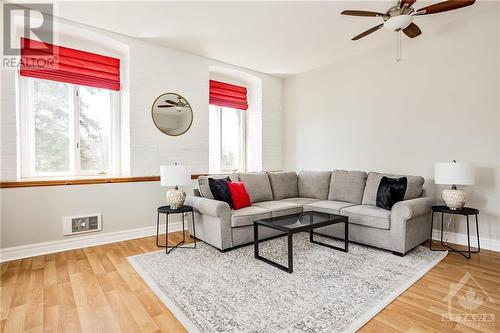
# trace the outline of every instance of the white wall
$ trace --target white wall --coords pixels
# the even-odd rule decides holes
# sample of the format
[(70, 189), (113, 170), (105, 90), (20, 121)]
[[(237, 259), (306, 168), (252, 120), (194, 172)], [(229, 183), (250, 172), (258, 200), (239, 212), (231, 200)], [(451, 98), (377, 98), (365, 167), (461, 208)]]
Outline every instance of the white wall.
[[(420, 175), (425, 176), (427, 195), (437, 197), (441, 188), (433, 186), (433, 168), (435, 162), (456, 160), (474, 162), (476, 166), (476, 186), (466, 187), (471, 196), (468, 205), (480, 209), (480, 233), (482, 239), (500, 240), (500, 78), (499, 3), (480, 3), (475, 13), (432, 34), (425, 33), (411, 41), (404, 41), (404, 62), (394, 62), (394, 45), (391, 45), (284, 80), (284, 107), (283, 124), (284, 164), (286, 169), (318, 169), (329, 170), (337, 168)], [(464, 223), (459, 227), (452, 224), (449, 231), (464, 233)]]
[[(128, 106), (130, 129), (130, 175), (135, 176), (159, 175), (159, 165), (177, 162), (191, 166), (193, 173), (208, 173), (208, 83), (210, 66), (239, 68), (202, 57), (92, 28), (75, 25), (81, 28), (114, 39), (127, 47), (129, 53), (126, 68), (129, 83), (124, 85), (123, 93), (128, 94)], [(61, 232), (62, 216), (99, 212), (103, 213), (103, 233), (155, 225), (155, 208), (164, 201), (165, 189), (159, 187), (158, 182), (139, 184), (118, 184), (32, 188), (1, 189), (1, 248), (65, 239)], [(281, 169), (281, 79), (255, 72), (244, 70), (262, 80), (263, 98), (262, 140), (266, 143), (262, 148), (262, 169)], [(15, 181), (18, 165), (16, 117), (16, 99), (15, 76), (13, 71), (2, 70), (1, 91), (1, 181)], [(151, 118), (151, 103), (164, 92), (177, 92), (186, 97), (192, 106), (194, 115), (192, 128), (185, 134), (177, 137), (166, 136), (156, 128)]]

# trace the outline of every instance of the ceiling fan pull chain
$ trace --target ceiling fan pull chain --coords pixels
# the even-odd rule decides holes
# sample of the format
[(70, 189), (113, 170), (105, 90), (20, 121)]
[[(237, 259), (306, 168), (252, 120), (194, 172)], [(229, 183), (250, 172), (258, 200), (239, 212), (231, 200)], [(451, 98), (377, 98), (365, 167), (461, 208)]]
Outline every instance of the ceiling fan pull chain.
[(396, 35), (396, 62), (399, 62), (403, 60), (402, 57), (402, 46), (401, 31), (397, 31), (395, 35)]

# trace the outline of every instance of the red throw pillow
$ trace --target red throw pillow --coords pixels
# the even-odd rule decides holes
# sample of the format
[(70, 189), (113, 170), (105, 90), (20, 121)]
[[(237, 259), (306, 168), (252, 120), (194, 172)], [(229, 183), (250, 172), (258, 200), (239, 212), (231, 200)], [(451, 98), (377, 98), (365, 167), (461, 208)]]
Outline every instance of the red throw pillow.
[(251, 203), (250, 198), (246, 189), (243, 183), (241, 182), (227, 182), (227, 186), (231, 195), (232, 202), (233, 204), (233, 208), (237, 210), (246, 207), (251, 206)]

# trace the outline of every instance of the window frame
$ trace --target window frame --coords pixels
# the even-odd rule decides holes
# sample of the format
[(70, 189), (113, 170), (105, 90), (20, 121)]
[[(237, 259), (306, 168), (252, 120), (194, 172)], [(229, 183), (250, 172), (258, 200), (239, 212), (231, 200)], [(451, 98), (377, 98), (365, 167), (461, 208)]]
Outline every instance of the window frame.
[[(225, 173), (242, 172), (246, 172), (246, 115), (244, 110), (234, 109), (213, 104), (208, 105), (214, 107), (217, 114), (218, 143), (219, 161), (218, 160), (219, 170), (216, 172)], [(222, 117), (223, 109), (228, 109), (227, 112), (231, 112), (235, 111), (238, 112), (239, 123), (240, 127), (240, 153), (241, 157), (239, 169), (235, 170), (230, 170), (222, 168), (222, 130), (223, 132), (222, 123)], [(213, 110), (209, 110), (209, 112), (213, 112)]]
[(121, 168), (120, 133), (120, 92), (116, 91), (108, 90), (110, 94), (110, 139), (108, 155), (109, 163), (108, 170), (81, 170), (80, 155), (80, 98), (79, 89), (83, 86), (62, 82), (68, 86), (70, 90), (69, 113), (69, 172), (36, 172), (35, 167), (35, 146), (34, 103), (34, 84), (35, 80), (46, 81), (42, 79), (18, 76), (19, 90), (19, 131), (20, 135), (19, 139), (20, 145), (20, 175), (22, 179), (39, 179), (48, 178), (52, 179), (61, 178), (76, 178), (115, 177), (120, 175)]

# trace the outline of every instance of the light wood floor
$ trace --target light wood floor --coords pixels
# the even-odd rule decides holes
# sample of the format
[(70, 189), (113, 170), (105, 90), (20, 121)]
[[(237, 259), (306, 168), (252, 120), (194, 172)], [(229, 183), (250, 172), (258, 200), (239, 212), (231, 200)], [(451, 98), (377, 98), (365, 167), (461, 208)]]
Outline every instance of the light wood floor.
[[(134, 240), (13, 261), (1, 264), (1, 307), (0, 316), (2, 332), (120, 332), (185, 332), (185, 330), (172, 314), (150, 290), (126, 260), (127, 256), (158, 250), (153, 237)], [(363, 327), (360, 332), (500, 332), (500, 253), (483, 251), (468, 261), (457, 254), (450, 254), (435, 267)], [(441, 315), (448, 313), (448, 303), (443, 300), (450, 290), (450, 284), (458, 282), (466, 272), (470, 273), (491, 298), (485, 300), (483, 304), (472, 312), (496, 315), (494, 326), (469, 328), (455, 322), (444, 324)], [(480, 297), (487, 298), (471, 279), (466, 285)], [(465, 313), (457, 298), (451, 304), (453, 313)], [(183, 233), (175, 233), (174, 237), (180, 238)]]

